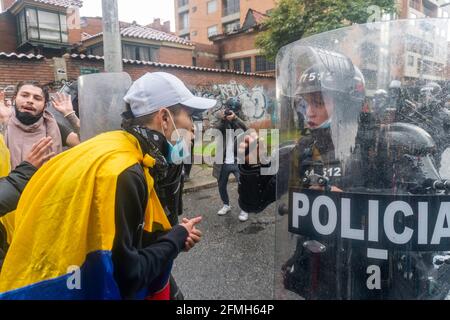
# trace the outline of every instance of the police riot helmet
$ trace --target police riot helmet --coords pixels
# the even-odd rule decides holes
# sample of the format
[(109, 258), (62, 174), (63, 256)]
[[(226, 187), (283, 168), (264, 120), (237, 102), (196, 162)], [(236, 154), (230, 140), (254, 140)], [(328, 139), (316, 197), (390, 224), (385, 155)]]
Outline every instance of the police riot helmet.
[(440, 99), (440, 96), (442, 92), (442, 88), (441, 87), (438, 83), (434, 82), (430, 82), (426, 84), (420, 89), (420, 96), (423, 102), (429, 103), (431, 102), (435, 102)]
[(352, 61), (347, 57), (339, 53), (311, 47), (310, 50), (319, 57), (315, 60), (315, 64), (305, 70), (299, 77), (297, 86), (296, 95), (303, 95), (315, 92), (325, 92), (337, 95), (343, 95), (355, 102), (360, 102), (364, 101), (365, 95), (365, 80), (359, 68), (353, 65)]
[(389, 96), (386, 90), (382, 89), (379, 89), (375, 91), (373, 98), (373, 107), (375, 112), (382, 111), (386, 107)]
[(441, 86), (438, 83), (434, 82), (430, 82), (428, 83), (420, 89), (420, 92), (423, 93), (429, 93), (433, 95), (434, 96), (436, 96), (440, 94), (442, 90)]
[(386, 90), (382, 89), (379, 89), (375, 91), (374, 98), (387, 98), (388, 96), (388, 94)]
[(396, 122), (382, 128), (379, 140), (378, 167), (382, 169), (383, 177), (378, 181), (388, 184), (385, 186), (391, 186), (392, 182), (392, 177), (401, 177), (397, 182), (397, 187), (399, 192), (408, 192), (412, 193), (424, 191), (426, 181), (436, 181), (441, 178), (434, 165), (433, 156), (436, 151), (436, 144), (432, 137), (423, 129), (412, 124)]
[(392, 80), (389, 86), (390, 91), (391, 90), (400, 89), (401, 87), (401, 82), (398, 80)]

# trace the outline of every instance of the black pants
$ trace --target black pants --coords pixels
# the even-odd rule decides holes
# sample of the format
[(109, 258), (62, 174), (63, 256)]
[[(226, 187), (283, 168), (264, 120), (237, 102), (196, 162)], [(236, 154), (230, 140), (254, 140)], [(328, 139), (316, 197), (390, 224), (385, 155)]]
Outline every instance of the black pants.
[(191, 141), (190, 159), (191, 160), (189, 164), (183, 163), (183, 165), (185, 177), (189, 177), (192, 167), (194, 159), (194, 140)]
[(229, 205), (229, 198), (227, 190), (227, 186), (229, 179), (229, 175), (232, 173), (235, 177), (238, 182), (239, 178), (239, 169), (237, 164), (223, 164), (222, 167), (220, 177), (218, 181), (219, 194), (224, 205)]
[(192, 168), (192, 164), (183, 164), (184, 168), (185, 177), (189, 177), (190, 175), (191, 170)]

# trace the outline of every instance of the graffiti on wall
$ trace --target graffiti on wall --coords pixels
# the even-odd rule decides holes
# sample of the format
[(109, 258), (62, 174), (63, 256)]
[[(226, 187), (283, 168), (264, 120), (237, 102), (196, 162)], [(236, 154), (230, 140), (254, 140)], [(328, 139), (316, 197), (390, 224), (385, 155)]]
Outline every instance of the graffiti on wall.
[(243, 111), (249, 118), (251, 122), (266, 120), (274, 120), (275, 112), (276, 114), (274, 99), (275, 99), (274, 94), (265, 90), (264, 87), (257, 85), (252, 88), (247, 87), (234, 81), (230, 81), (230, 84), (216, 84), (209, 86), (198, 86), (192, 89), (193, 95), (219, 100), (219, 106), (222, 106), (230, 97), (236, 97), (240, 99)]

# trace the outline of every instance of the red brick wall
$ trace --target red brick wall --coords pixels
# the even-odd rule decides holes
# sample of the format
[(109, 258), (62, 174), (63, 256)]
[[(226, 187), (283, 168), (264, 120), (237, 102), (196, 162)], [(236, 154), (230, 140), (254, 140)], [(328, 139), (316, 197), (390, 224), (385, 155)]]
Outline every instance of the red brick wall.
[(70, 44), (73, 44), (81, 42), (81, 35), (82, 33), (80, 29), (69, 29), (68, 32), (68, 40)]
[(155, 18), (153, 22), (145, 26), (151, 28), (152, 28), (156, 30), (162, 31), (167, 33), (171, 33), (170, 26), (170, 21), (166, 21), (162, 24), (161, 25), (161, 21), (159, 18)]
[(159, 62), (167, 63), (172, 64), (178, 64), (183, 65), (192, 66), (192, 60), (193, 54), (192, 50), (181, 49), (170, 47), (160, 47), (159, 56)]
[[(252, 126), (261, 127), (270, 127), (270, 114), (261, 107), (260, 102), (257, 107), (254, 102), (256, 99), (260, 101), (265, 100), (266, 106), (275, 98), (275, 79), (255, 76), (249, 76), (223, 72), (212, 72), (184, 69), (169, 67), (158, 67), (146, 65), (128, 64), (124, 64), (124, 71), (130, 74), (133, 80), (137, 79), (148, 72), (167, 72), (177, 76), (195, 93), (202, 96), (206, 95), (223, 101), (230, 96), (237, 96), (246, 101), (246, 111), (251, 120)], [(0, 58), (0, 88), (4, 88), (10, 86), (15, 86), (20, 80), (37, 80), (43, 83), (50, 83), (54, 82), (53, 59), (34, 60), (20, 59)], [(95, 68), (102, 73), (104, 64), (103, 60), (86, 60), (66, 58), (68, 80), (75, 80), (80, 74), (80, 68)], [(251, 118), (256, 114), (260, 116)], [(260, 97), (264, 94), (264, 100)]]
[[(181, 79), (190, 86), (210, 86), (214, 84), (219, 84), (228, 83), (232, 81), (248, 86), (262, 85), (264, 87), (268, 89), (274, 88), (275, 84), (275, 79), (241, 75), (229, 73), (209, 72), (203, 71), (185, 70), (177, 68), (159, 67), (146, 65), (128, 64), (124, 64), (124, 72), (128, 72), (134, 81), (148, 72), (156, 72), (161, 71), (170, 73), (175, 75)], [(97, 68), (101, 73), (103, 70), (103, 61), (84, 60), (76, 59), (67, 60), (67, 70), (69, 79), (76, 79), (80, 74), (80, 68)]]
[(205, 68), (209, 68), (214, 69), (218, 68), (218, 61), (217, 63), (218, 58), (212, 56), (206, 55), (205, 54), (200, 52), (196, 54), (196, 59), (197, 63), (196, 66)]
[(8, 59), (0, 58), (0, 87), (11, 85), (16, 85), (19, 81), (28, 80), (36, 80), (45, 83), (51, 82), (54, 80), (53, 61), (52, 59), (46, 60), (45, 59), (39, 60), (15, 59)]
[[(103, 32), (103, 25), (102, 18), (100, 17), (81, 17), (81, 31), (93, 35)], [(119, 21), (120, 27), (121, 28), (125, 28), (131, 25), (131, 23), (130, 23)]]
[(102, 22), (101, 18), (91, 17), (82, 17), (81, 20), (81, 31), (93, 35), (97, 34), (101, 32), (102, 32)]
[(220, 42), (220, 44), (223, 53), (227, 54), (244, 51), (248, 50), (252, 50), (256, 48), (255, 44), (255, 40), (257, 33), (251, 32), (253, 33), (245, 33), (234, 36), (228, 37)]
[(275, 80), (271, 78), (257, 78), (250, 76), (246, 76), (228, 73), (209, 72), (186, 70), (174, 68), (164, 68), (147, 66), (143, 67), (138, 65), (125, 65), (124, 70), (125, 72), (129, 73), (133, 80), (137, 79), (148, 72), (157, 72), (159, 71), (171, 73), (183, 80), (189, 88), (196, 87), (211, 86), (215, 84), (226, 84), (234, 81), (245, 86), (253, 87), (258, 84), (263, 86), (268, 89), (275, 86)]
[(219, 54), (219, 49), (217, 46), (210, 44), (195, 43), (195, 51), (201, 52), (205, 52), (217, 55)]
[[(148, 72), (162, 71), (171, 73), (179, 77), (183, 80), (190, 86), (210, 86), (214, 84), (219, 84), (228, 83), (232, 81), (248, 86), (260, 85), (268, 89), (274, 89), (275, 79), (221, 72), (212, 72), (193, 70), (186, 70), (178, 68), (148, 66), (150, 65), (124, 64), (124, 71), (129, 73), (134, 81), (138, 78)], [(15, 84), (22, 80), (38, 80), (44, 82), (54, 82), (53, 59), (32, 60), (24, 59), (0, 58), (0, 86)], [(67, 73), (69, 79), (76, 79), (80, 74), (80, 68), (96, 68), (102, 73), (104, 69), (103, 60), (85, 60), (68, 58), (67, 60)]]
[(217, 66), (219, 58), (219, 50), (218, 46), (198, 43), (195, 43), (195, 46), (194, 55), (196, 58), (198, 67), (211, 68), (217, 68)]
[(17, 34), (16, 26), (16, 22), (14, 16), (7, 12), (0, 14), (0, 52), (5, 52), (10, 53), (16, 51), (17, 43), (16, 32)]

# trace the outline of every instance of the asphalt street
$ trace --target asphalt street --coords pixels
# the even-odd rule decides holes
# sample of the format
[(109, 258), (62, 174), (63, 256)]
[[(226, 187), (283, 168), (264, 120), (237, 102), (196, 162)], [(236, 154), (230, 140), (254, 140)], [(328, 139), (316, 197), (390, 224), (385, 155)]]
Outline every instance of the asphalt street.
[[(204, 234), (202, 241), (189, 253), (181, 253), (175, 261), (173, 273), (186, 298), (196, 300), (219, 300), (223, 299), (238, 300), (274, 299), (274, 275), (277, 275), (278, 283), (282, 283), (279, 278), (281, 272), (275, 272), (274, 262), (275, 250), (274, 242), (276, 229), (275, 220), (274, 203), (258, 215), (250, 213), (248, 221), (243, 223), (238, 220), (239, 209), (237, 201), (237, 183), (230, 183), (228, 187), (231, 203), (232, 211), (224, 216), (218, 216), (217, 212), (222, 206), (217, 187), (196, 191), (184, 195), (185, 216), (190, 217), (202, 214), (203, 218), (200, 228)], [(439, 171), (444, 179), (450, 179), (450, 150), (447, 150), (443, 157)], [(277, 298), (288, 299), (299, 299), (297, 295), (284, 292), (281, 296), (278, 291)], [(285, 226), (288, 221), (278, 224), (285, 227), (277, 231), (288, 235)], [(279, 254), (288, 256), (290, 252)], [(277, 219), (281, 219), (277, 214)]]
[(204, 234), (202, 241), (192, 250), (187, 253), (181, 253), (175, 261), (173, 274), (186, 299), (205, 300), (212, 299), (216, 300), (227, 299), (235, 300), (248, 299), (273, 299), (274, 241), (275, 225), (274, 204), (258, 215), (250, 214), (248, 221), (241, 223), (238, 219), (239, 209), (237, 201), (237, 183), (230, 183), (228, 187), (232, 211), (224, 216), (218, 216), (217, 212), (222, 206), (217, 187), (184, 194), (184, 211), (186, 216), (191, 217), (202, 214), (203, 218), (200, 228)]

